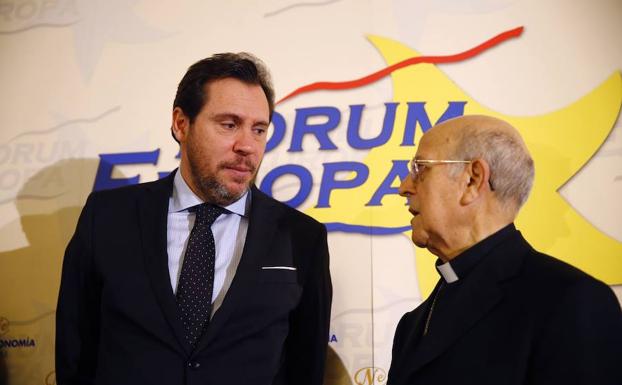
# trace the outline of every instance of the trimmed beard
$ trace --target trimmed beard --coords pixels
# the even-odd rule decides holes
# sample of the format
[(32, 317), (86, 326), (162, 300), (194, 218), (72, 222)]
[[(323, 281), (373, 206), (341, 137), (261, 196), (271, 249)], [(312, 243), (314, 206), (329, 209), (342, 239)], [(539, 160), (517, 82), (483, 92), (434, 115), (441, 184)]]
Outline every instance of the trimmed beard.
[(226, 162), (222, 162), (217, 165), (217, 170), (222, 169), (242, 163), (247, 167), (251, 169), (253, 176), (248, 182), (245, 189), (238, 194), (229, 191), (213, 174), (205, 175), (201, 172), (200, 167), (193, 153), (189, 151), (188, 157), (191, 174), (194, 184), (204, 197), (207, 202), (219, 205), (223, 207), (227, 206), (241, 198), (246, 192), (254, 181), (256, 177), (256, 167), (245, 158), (240, 161)]

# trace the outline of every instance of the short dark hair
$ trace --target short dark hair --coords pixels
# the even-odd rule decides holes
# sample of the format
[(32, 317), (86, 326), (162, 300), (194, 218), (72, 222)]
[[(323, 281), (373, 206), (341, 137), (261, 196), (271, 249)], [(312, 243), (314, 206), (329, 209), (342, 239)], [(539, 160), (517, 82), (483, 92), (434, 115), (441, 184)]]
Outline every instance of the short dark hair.
[[(243, 52), (239, 53), (220, 53), (201, 60), (190, 66), (179, 84), (175, 98), (173, 108), (179, 107), (189, 119), (192, 124), (208, 99), (205, 86), (213, 81), (226, 78), (234, 78), (249, 84), (260, 85), (266, 96), (269, 106), (269, 119), (271, 120), (274, 109), (274, 92), (269, 71), (263, 62), (252, 54)], [(171, 131), (173, 138), (177, 140)]]

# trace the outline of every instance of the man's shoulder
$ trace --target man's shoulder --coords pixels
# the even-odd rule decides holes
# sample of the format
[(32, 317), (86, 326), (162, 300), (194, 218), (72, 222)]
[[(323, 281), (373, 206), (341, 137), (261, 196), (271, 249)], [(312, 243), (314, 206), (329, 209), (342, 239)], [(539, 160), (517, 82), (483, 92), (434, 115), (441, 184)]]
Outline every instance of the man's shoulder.
[[(425, 301), (424, 301), (413, 309), (403, 314), (399, 320), (396, 326), (394, 336), (394, 344), (403, 345), (404, 341), (409, 341), (417, 330), (417, 324), (422, 318), (422, 313), (428, 308), (424, 305)], [(397, 342), (401, 340), (403, 342)]]
[[(553, 256), (537, 251), (525, 242), (526, 248), (520, 248), (520, 261), (517, 265), (516, 274), (507, 277), (501, 283), (509, 300), (520, 306), (522, 312), (529, 314), (535, 319), (548, 322), (556, 317), (563, 315), (574, 317), (591, 309), (605, 309), (606, 317), (620, 318), (620, 308), (614, 293), (608, 285), (578, 268)], [(503, 263), (502, 255), (498, 262)]]
[(572, 285), (577, 282), (584, 281), (600, 283), (597, 279), (576, 267), (560, 259), (537, 250), (525, 239), (519, 231), (516, 230), (496, 247), (494, 252), (495, 258), (489, 258), (488, 265), (495, 266), (498, 270), (503, 271), (502, 279), (515, 278), (521, 281), (527, 281), (531, 287)]
[[(616, 329), (617, 336), (622, 338), (622, 330), (619, 323), (622, 316), (619, 302), (610, 286), (593, 276), (566, 262), (544, 253), (534, 252), (526, 259), (525, 268), (530, 271), (528, 284), (533, 284), (532, 299), (538, 298), (538, 302), (543, 303), (544, 314), (549, 314), (553, 320), (558, 320), (558, 325), (570, 319), (574, 319), (576, 324), (582, 322), (599, 322), (603, 325), (607, 324)], [(594, 317), (599, 318), (599, 321), (594, 321)], [(592, 317), (592, 321), (585, 321)], [(546, 319), (547, 317), (543, 315), (541, 317)]]
[(538, 296), (543, 297), (557, 299), (570, 296), (579, 296), (583, 297), (589, 293), (600, 296), (610, 296), (614, 294), (608, 285), (584, 271), (566, 262), (555, 257), (532, 249), (525, 257), (523, 267), (523, 275), (529, 287), (538, 292)]
[(399, 322), (400, 325), (410, 325), (414, 323), (418, 317), (420, 312), (424, 310), (423, 302), (421, 303), (411, 310), (403, 314)]
[(525, 260), (525, 267), (533, 278), (559, 284), (572, 284), (577, 282), (586, 281), (595, 283), (600, 281), (576, 267), (558, 258), (535, 250), (530, 253), (529, 252)]
[(120, 205), (126, 202), (134, 202), (142, 197), (148, 196), (150, 194), (157, 194), (168, 195), (170, 192), (169, 184), (171, 183), (167, 178), (158, 180), (123, 186), (121, 187), (95, 191), (90, 194), (88, 200), (94, 204), (115, 204)]

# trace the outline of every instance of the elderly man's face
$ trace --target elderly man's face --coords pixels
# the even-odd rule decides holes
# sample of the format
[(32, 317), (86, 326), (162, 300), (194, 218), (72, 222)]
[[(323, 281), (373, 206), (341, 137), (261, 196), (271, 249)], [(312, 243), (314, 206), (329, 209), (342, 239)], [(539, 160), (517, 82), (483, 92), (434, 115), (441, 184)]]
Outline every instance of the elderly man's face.
[[(461, 193), (458, 184), (458, 180), (450, 174), (450, 165), (444, 164), (426, 165), (416, 178), (411, 175), (407, 176), (402, 182), (399, 189), (400, 195), (407, 197), (409, 204), (409, 210), (413, 216), (411, 221), (413, 242), (418, 246), (427, 248), (434, 254), (440, 257), (446, 256), (445, 252), (451, 249), (452, 240), (455, 236), (456, 229), (454, 225), (460, 208), (459, 202)], [(441, 160), (447, 160), (452, 144), (450, 138), (441, 130), (433, 129), (424, 135), (418, 147), (416, 159)]]

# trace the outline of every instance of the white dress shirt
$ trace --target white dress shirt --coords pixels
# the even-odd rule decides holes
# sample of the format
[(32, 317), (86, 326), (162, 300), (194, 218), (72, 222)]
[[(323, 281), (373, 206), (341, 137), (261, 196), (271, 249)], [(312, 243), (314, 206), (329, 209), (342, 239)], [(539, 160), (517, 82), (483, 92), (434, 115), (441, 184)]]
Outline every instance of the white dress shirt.
[[(214, 282), (212, 298), (212, 315), (220, 307), (234, 277), (244, 246), (248, 225), (248, 218), (247, 213), (250, 206), (250, 195), (247, 191), (242, 197), (230, 205), (225, 207), (229, 212), (221, 214), (211, 226), (215, 241), (215, 263)], [(204, 202), (192, 192), (178, 170), (174, 178), (173, 194), (169, 199), (169, 206), (167, 220), (167, 245), (169, 274), (174, 294), (176, 293), (178, 282), (189, 237), (195, 221), (195, 215), (187, 209)]]

